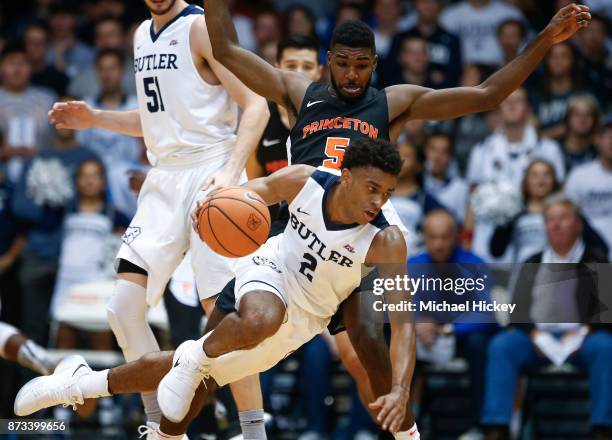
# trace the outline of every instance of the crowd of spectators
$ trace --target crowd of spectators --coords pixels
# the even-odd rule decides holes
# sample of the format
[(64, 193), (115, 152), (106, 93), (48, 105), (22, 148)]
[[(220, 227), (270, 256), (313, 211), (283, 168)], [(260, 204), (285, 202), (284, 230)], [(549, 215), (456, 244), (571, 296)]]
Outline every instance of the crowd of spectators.
[[(551, 263), (607, 262), (612, 256), (612, 0), (587, 0), (593, 16), (590, 26), (550, 50), (541, 64), (521, 88), (510, 95), (496, 110), (449, 121), (408, 121), (402, 128), (398, 143), (404, 163), (393, 203), (408, 229), (412, 263), (467, 263), (480, 265), (500, 263), (545, 262)], [(136, 108), (132, 36), (140, 21), (148, 17), (144, 2), (116, 0), (24, 0), (0, 3), (0, 288), (2, 306), (0, 318), (18, 324), (33, 340), (44, 346), (74, 347), (79, 345), (68, 327), (49, 338), (49, 321), (75, 271), (83, 275), (103, 264), (94, 255), (104, 239), (124, 228), (136, 210), (136, 198), (130, 185), (130, 174), (147, 166), (143, 143), (137, 139), (96, 129), (73, 132), (50, 126), (46, 114), (56, 100), (80, 99), (97, 108), (123, 110)], [(494, 71), (512, 61), (566, 1), (504, 0), (282, 0), (264, 1), (228, 0), (241, 44), (274, 64), (279, 40), (289, 33), (308, 34), (321, 41), (321, 63), (336, 24), (358, 18), (373, 26), (380, 61), (372, 82), (378, 88), (404, 83), (436, 88), (478, 85)], [(453, 319), (429, 316), (416, 326), (421, 351), (430, 351), (439, 336), (455, 334), (458, 355), (468, 359), (476, 425), (482, 408), (482, 422), (504, 429), (509, 425), (518, 372), (546, 362), (533, 346), (536, 335), (575, 335), (582, 328), (528, 328), (514, 323), (502, 332), (496, 324), (447, 327)], [(589, 333), (571, 361), (586, 368), (592, 381), (592, 425), (603, 431), (612, 427), (611, 389), (612, 337), (610, 325), (600, 325)], [(540, 316), (555, 301), (539, 288), (547, 274), (522, 275), (519, 290), (525, 308)], [(308, 358), (321, 359), (320, 376), (326, 375), (330, 354), (321, 354), (327, 343), (322, 337), (309, 347)], [(590, 317), (577, 299), (563, 319), (588, 325)], [(316, 419), (309, 435), (322, 438), (325, 422)], [(92, 338), (93, 347), (108, 348), (108, 333)], [(73, 249), (88, 249), (86, 257), (74, 260)], [(316, 403), (307, 402), (314, 418)], [(567, 294), (581, 286), (567, 286)]]

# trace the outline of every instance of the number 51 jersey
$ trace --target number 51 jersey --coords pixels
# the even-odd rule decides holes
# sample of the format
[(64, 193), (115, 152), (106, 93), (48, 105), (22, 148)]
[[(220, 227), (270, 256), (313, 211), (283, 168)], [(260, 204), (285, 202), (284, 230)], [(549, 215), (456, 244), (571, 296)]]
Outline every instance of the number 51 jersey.
[(381, 211), (373, 221), (364, 225), (357, 224), (341, 225), (332, 223), (327, 214), (326, 205), (329, 193), (334, 186), (339, 183), (339, 175), (318, 168), (313, 174), (289, 206), (290, 216), (289, 223), (282, 234), (269, 240), (270, 244), (277, 247), (276, 254), (285, 272), (286, 290), (291, 299), (307, 312), (322, 318), (329, 318), (337, 311), (339, 304), (343, 301), (359, 286), (362, 275), (362, 267), (370, 248), (372, 241), (378, 232), (397, 223), (397, 219), (389, 216), (389, 212)]
[(193, 164), (204, 160), (211, 161), (229, 155), (234, 145), (238, 114), (237, 106), (222, 85), (210, 85), (200, 75), (194, 63), (190, 45), (190, 32), (193, 22), (204, 13), (202, 8), (190, 5), (155, 33), (152, 19), (144, 21), (136, 31), (134, 39), (134, 65), (140, 114), (145, 143), (154, 166), (159, 161)]

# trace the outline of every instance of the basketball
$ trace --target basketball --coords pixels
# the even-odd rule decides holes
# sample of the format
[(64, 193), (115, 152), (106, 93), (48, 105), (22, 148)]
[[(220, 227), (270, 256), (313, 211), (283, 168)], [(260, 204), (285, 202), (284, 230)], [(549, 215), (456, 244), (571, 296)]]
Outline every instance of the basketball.
[(205, 200), (199, 214), (198, 223), (198, 230), (200, 238), (216, 253), (226, 257), (236, 258), (248, 255), (257, 250), (268, 238), (271, 220), (268, 208), (259, 195), (245, 187), (229, 187), (215, 193)]

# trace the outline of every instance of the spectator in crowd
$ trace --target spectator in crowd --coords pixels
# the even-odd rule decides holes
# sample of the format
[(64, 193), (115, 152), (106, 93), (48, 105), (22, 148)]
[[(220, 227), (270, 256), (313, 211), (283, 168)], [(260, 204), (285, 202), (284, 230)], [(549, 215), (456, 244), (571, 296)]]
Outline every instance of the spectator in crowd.
[(560, 189), (560, 185), (555, 175), (555, 171), (551, 163), (541, 159), (536, 159), (530, 163), (525, 172), (521, 186), (524, 204), (524, 209), (507, 224), (496, 228), (490, 243), (490, 251), (492, 256), (498, 258), (504, 255), (510, 245), (512, 249), (512, 262), (523, 262), (533, 255), (543, 250), (546, 244), (544, 221), (542, 213), (545, 199)]
[(612, 115), (607, 115), (602, 126), (595, 137), (595, 144), (599, 155), (598, 159), (574, 168), (568, 177), (565, 187), (566, 194), (580, 209), (586, 219), (592, 226), (604, 239), (608, 247), (609, 256), (612, 260), (612, 134)]
[(76, 30), (78, 9), (77, 9), (67, 2), (59, 2), (51, 4), (51, 14), (49, 23), (51, 32), (51, 47), (48, 54), (48, 62), (71, 78), (92, 65), (94, 61), (94, 52), (90, 47), (78, 40), (75, 30)]
[(48, 340), (48, 321), (45, 317), (49, 316), (49, 307), (53, 292), (61, 241), (61, 227), (65, 211), (74, 196), (74, 176), (77, 168), (81, 162), (91, 159), (97, 160), (95, 154), (79, 146), (72, 130), (55, 129), (51, 148), (44, 149), (28, 163), (17, 185), (12, 205), (15, 217), (27, 227), (27, 236), (20, 269), (20, 280), (23, 287), (24, 295), (23, 326), (23, 331), (39, 344), (46, 345)]
[(608, 324), (593, 324), (599, 309), (597, 271), (588, 268), (587, 263), (601, 263), (607, 260), (594, 252), (581, 240), (582, 225), (577, 207), (563, 195), (555, 195), (546, 201), (544, 207), (544, 217), (547, 241), (544, 251), (528, 259), (526, 263), (564, 263), (563, 270), (557, 265), (552, 267), (547, 264), (526, 264), (520, 271), (513, 300), (517, 308), (511, 316), (514, 325), (493, 338), (488, 350), (482, 423), (488, 427), (489, 437), (497, 439), (508, 438), (508, 427), (511, 420), (514, 398), (520, 373), (550, 364), (549, 355), (558, 363), (565, 361), (549, 353), (552, 346), (570, 338), (577, 339), (579, 348), (566, 360), (583, 368), (588, 372), (591, 400), (591, 425), (596, 428), (595, 439), (610, 439), (612, 424), (612, 377), (609, 372), (612, 361), (612, 327)]
[(457, 36), (451, 34), (440, 25), (439, 18), (442, 7), (442, 0), (415, 0), (414, 5), (417, 16), (417, 25), (397, 35), (393, 40), (387, 62), (381, 66), (383, 73), (387, 70), (392, 71), (397, 68), (397, 61), (403, 40), (409, 36), (423, 37), (427, 42), (432, 70), (432, 75), (440, 77), (437, 82), (453, 87), (459, 84), (461, 74), (462, 58), (460, 41)]
[(584, 163), (592, 161), (596, 157), (597, 153), (593, 144), (595, 134), (599, 125), (600, 115), (599, 105), (596, 99), (590, 94), (580, 94), (571, 96), (568, 102), (568, 108), (565, 120), (566, 130), (565, 136), (559, 140), (564, 155), (566, 172), (570, 171), (575, 167)]
[[(116, 209), (106, 197), (106, 181), (104, 165), (98, 161), (89, 159), (80, 163), (76, 172), (76, 198), (67, 208), (62, 227), (61, 250), (59, 258), (58, 271), (51, 306), (51, 317), (59, 323), (56, 347), (62, 349), (88, 348), (95, 350), (112, 350), (114, 346), (114, 338), (111, 330), (88, 331), (89, 347), (84, 347), (79, 344), (77, 327), (61, 322), (58, 313), (64, 305), (71, 288), (76, 284), (113, 278), (113, 261), (108, 259), (109, 255), (108, 247), (112, 242), (113, 233), (123, 233), (131, 220)], [(116, 245), (120, 244), (117, 236)]]
[(566, 115), (568, 101), (571, 95), (582, 89), (576, 51), (569, 42), (564, 42), (551, 48), (544, 59), (543, 70), (540, 83), (537, 88), (533, 88), (530, 94), (535, 106), (534, 110), (540, 124), (541, 135), (550, 138), (560, 138), (565, 132), (564, 120)]
[(33, 87), (30, 83), (31, 69), (26, 57), (25, 50), (20, 46), (7, 46), (0, 57), (0, 75), (2, 79), (2, 87), (0, 91), (0, 128), (5, 134), (5, 140), (3, 148), (1, 161), (6, 165), (6, 174), (10, 180), (17, 181), (22, 171), (24, 160), (30, 158), (40, 149), (49, 144), (51, 137), (51, 130), (47, 120), (47, 114), (56, 98), (50, 91)]
[[(408, 141), (420, 151), (423, 151), (429, 128), (426, 121), (422, 120), (411, 120), (403, 124), (399, 124), (391, 127), (392, 132), (397, 129), (399, 132), (398, 142)], [(391, 138), (395, 138), (393, 132)]]
[(316, 38), (316, 18), (312, 12), (307, 6), (301, 5), (295, 5), (286, 10), (287, 35), (301, 34)]
[[(484, 373), (486, 365), (486, 350), (488, 342), (497, 329), (494, 315), (490, 313), (469, 312), (465, 313), (439, 312), (419, 312), (417, 308), (415, 329), (418, 341), (417, 348), (428, 351), (432, 350), (441, 334), (454, 335), (456, 346), (455, 353), (467, 360), (469, 366), (468, 373), (470, 377), (470, 395), (472, 402), (473, 426), (477, 425), (483, 399), (484, 383)], [(447, 211), (435, 210), (426, 215), (423, 228), (426, 251), (408, 259), (408, 267), (412, 278), (426, 277), (430, 279), (440, 278), (444, 279), (467, 278), (488, 280), (488, 270), (483, 260), (474, 254), (460, 247), (458, 243), (458, 227), (452, 216)], [(489, 282), (484, 282), (485, 288), (480, 292), (474, 291), (460, 295), (446, 291), (421, 291), (414, 296), (413, 303), (417, 304), (432, 300), (442, 302), (463, 304), (481, 300), (490, 302)]]
[[(274, 44), (277, 44), (281, 37), (281, 23), (278, 14), (272, 9), (266, 9), (259, 11), (254, 20), (254, 33), (256, 40), (257, 52), (261, 53), (262, 48), (265, 44), (274, 42)], [(273, 58), (268, 62), (274, 63), (275, 58)]]
[(398, 60), (399, 64), (399, 69), (395, 78), (388, 84), (382, 85), (385, 87), (389, 85), (400, 84), (412, 84), (430, 88), (441, 88), (445, 85), (435, 82), (441, 78), (438, 74), (437, 78), (433, 75), (430, 69), (429, 55), (426, 41), (419, 37), (406, 37), (402, 42)]
[[(136, 138), (100, 129), (92, 128), (76, 133), (80, 144), (97, 154), (102, 160), (108, 172), (109, 180), (107, 185), (111, 195), (111, 199), (116, 208), (131, 217), (136, 211), (135, 201), (129, 186), (128, 170), (138, 162), (141, 147), (139, 142)], [(94, 108), (122, 111), (138, 108), (136, 97), (130, 94), (123, 88), (122, 81), (125, 72), (123, 55), (120, 51), (113, 49), (102, 49), (97, 56), (96, 65), (99, 94), (86, 97), (87, 104)]]
[(32, 85), (49, 88), (57, 95), (65, 95), (68, 84), (68, 77), (53, 66), (47, 63), (47, 54), (49, 39), (49, 31), (45, 24), (38, 22), (27, 26), (24, 33), (24, 43), (27, 59), (30, 65), (32, 72), (31, 81)]
[[(468, 182), (473, 187), (483, 183), (496, 182), (511, 182), (517, 189), (521, 185), (526, 168), (533, 160), (538, 158), (547, 160), (554, 166), (556, 178), (559, 182), (563, 180), (565, 170), (563, 157), (559, 147), (554, 141), (539, 138), (536, 129), (530, 121), (530, 111), (526, 90), (521, 88), (511, 94), (500, 106), (500, 127), (480, 144), (474, 147), (470, 157), (467, 175)], [(476, 221), (473, 228), (473, 237), (472, 250), (487, 261), (493, 261), (490, 252), (490, 240), (494, 231), (494, 224), (486, 222)], [(511, 256), (507, 253), (502, 260), (509, 261)], [(471, 225), (468, 219), (468, 230)]]
[(403, 163), (394, 194), (390, 199), (404, 225), (408, 230), (408, 251), (410, 256), (421, 251), (423, 243), (421, 233), (423, 220), (428, 213), (434, 210), (445, 208), (436, 198), (424, 189), (424, 158), (421, 150), (407, 142), (402, 142), (398, 147)]
[(497, 30), (500, 24), (509, 19), (524, 21), (521, 12), (515, 7), (503, 2), (488, 0), (463, 0), (455, 4), (448, 6), (442, 14), (440, 20), (443, 27), (460, 38), (462, 45), (462, 52), (464, 63), (477, 63), (489, 65), (499, 65), (502, 60), (502, 53), (497, 40)]
[(386, 59), (389, 53), (394, 36), (400, 31), (400, 22), (402, 7), (400, 0), (374, 0), (373, 13), (375, 21), (373, 28), (377, 53), (382, 59)]
[(497, 30), (497, 37), (502, 53), (502, 59), (500, 65), (500, 67), (507, 64), (515, 58), (517, 57), (524, 43), (526, 36), (526, 29), (524, 24), (522, 21), (514, 19), (508, 19), (500, 24)]
[(580, 51), (583, 57), (585, 73), (589, 84), (594, 86), (595, 91), (603, 102), (605, 108), (612, 103), (612, 53), (606, 46), (606, 40), (609, 33), (610, 27), (609, 21), (601, 15), (596, 14), (592, 14), (592, 19), (589, 27), (579, 34), (578, 42)]
[(449, 211), (453, 215), (456, 222), (460, 225), (464, 224), (468, 203), (469, 187), (465, 181), (459, 176), (453, 159), (453, 140), (449, 135), (441, 132), (435, 132), (428, 136), (425, 145), (425, 155), (426, 161), (425, 165), (424, 184), (425, 190), (431, 194), (435, 194), (437, 198)]
[[(111, 17), (106, 17), (97, 22), (94, 27), (95, 39), (95, 45), (97, 52), (96, 56), (101, 52), (109, 49), (119, 51), (122, 55), (122, 65), (127, 66), (133, 66), (133, 58), (131, 52), (124, 50), (131, 45), (126, 43), (127, 39), (123, 24), (118, 19)], [(98, 68), (97, 63), (85, 69), (71, 80), (69, 87), (69, 95), (82, 98), (96, 96), (101, 93), (98, 72)], [(121, 78), (123, 90), (130, 95), (134, 95), (136, 91), (135, 80), (133, 69), (128, 69), (122, 68), (122, 78)]]

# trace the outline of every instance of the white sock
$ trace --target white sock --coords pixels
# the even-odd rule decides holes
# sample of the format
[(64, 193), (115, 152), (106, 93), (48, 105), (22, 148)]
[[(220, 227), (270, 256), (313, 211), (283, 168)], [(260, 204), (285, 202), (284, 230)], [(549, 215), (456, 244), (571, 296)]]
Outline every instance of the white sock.
[(244, 440), (267, 440), (265, 426), (264, 413), (263, 409), (257, 409), (255, 410), (243, 411), (239, 412), (239, 419)]
[(94, 371), (90, 374), (83, 374), (78, 380), (77, 384), (85, 399), (112, 396), (108, 391), (108, 369), (101, 371)]
[(7, 342), (11, 337), (20, 333), (17, 329), (11, 325), (4, 322), (0, 322), (0, 357), (5, 358), (5, 354), (4, 350)]
[(204, 342), (207, 338), (212, 332), (211, 331), (196, 341), (195, 340), (196, 344), (191, 345), (189, 352), (193, 359), (200, 365), (210, 365), (213, 359), (209, 358), (204, 351), (203, 346)]
[(159, 440), (180, 440), (183, 438), (184, 434), (179, 435), (175, 436), (169, 435), (164, 433), (158, 428), (155, 434), (155, 438)]
[(393, 434), (395, 440), (420, 440), (420, 436), (416, 422), (410, 429), (406, 431), (402, 431), (394, 433)]

